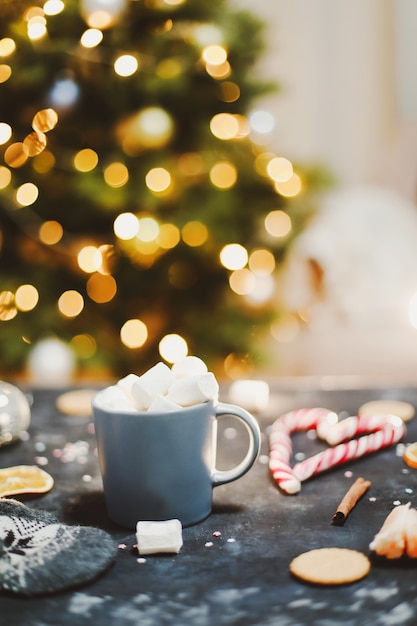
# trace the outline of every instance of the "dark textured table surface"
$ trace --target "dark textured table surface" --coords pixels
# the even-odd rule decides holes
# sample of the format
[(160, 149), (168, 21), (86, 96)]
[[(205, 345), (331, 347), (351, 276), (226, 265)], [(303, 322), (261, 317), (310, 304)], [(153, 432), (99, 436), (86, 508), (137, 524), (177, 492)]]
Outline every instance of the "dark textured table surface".
[[(127, 548), (118, 550), (114, 564), (104, 575), (88, 585), (46, 597), (23, 598), (11, 595), (0, 595), (0, 624), (30, 626), (81, 626), (88, 624), (120, 626), (217, 625), (295, 626), (304, 624), (326, 626), (335, 624), (385, 626), (417, 623), (417, 561), (411, 560), (388, 561), (373, 558), (370, 574), (361, 581), (337, 587), (323, 587), (300, 582), (289, 574), (289, 563), (295, 556), (310, 549), (331, 546), (352, 548), (370, 555), (369, 544), (396, 502), (417, 506), (417, 471), (406, 467), (395, 446), (331, 470), (305, 482), (297, 496), (282, 495), (270, 477), (266, 462), (268, 451), (267, 427), (284, 411), (309, 406), (324, 406), (335, 411), (355, 414), (361, 404), (369, 400), (383, 398), (404, 400), (417, 406), (417, 389), (406, 387), (355, 389), (326, 389), (276, 383), (273, 389), (269, 409), (257, 416), (264, 436), (260, 458), (247, 475), (236, 482), (215, 488), (212, 515), (200, 524), (183, 529), (183, 547), (178, 555), (148, 555), (143, 562), (138, 562), (134, 533), (115, 526), (107, 518), (100, 479), (91, 416), (66, 416), (56, 408), (56, 398), (63, 390), (33, 390), (32, 420), (27, 440), (0, 449), (0, 468), (21, 464), (39, 464), (55, 478), (55, 485), (47, 495), (19, 497), (27, 506), (52, 512), (64, 523), (99, 527), (109, 532), (117, 545), (126, 544)], [(372, 485), (341, 527), (331, 525), (331, 518), (340, 500), (354, 479), (359, 476), (372, 480)], [(226, 420), (219, 432), (219, 454), (225, 466), (240, 459), (245, 444), (244, 437)], [(308, 455), (323, 448), (324, 444), (301, 433), (294, 436), (294, 448)], [(404, 442), (417, 441), (417, 417), (409, 423)]]

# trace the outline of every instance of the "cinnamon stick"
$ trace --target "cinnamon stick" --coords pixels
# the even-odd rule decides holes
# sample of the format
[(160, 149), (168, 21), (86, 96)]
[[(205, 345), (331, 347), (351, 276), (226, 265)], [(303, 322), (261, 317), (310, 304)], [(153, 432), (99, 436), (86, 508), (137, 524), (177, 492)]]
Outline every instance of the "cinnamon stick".
[(362, 496), (367, 490), (371, 486), (371, 482), (361, 477), (359, 477), (351, 486), (339, 504), (335, 513), (332, 518), (332, 523), (335, 525), (342, 526), (351, 511)]

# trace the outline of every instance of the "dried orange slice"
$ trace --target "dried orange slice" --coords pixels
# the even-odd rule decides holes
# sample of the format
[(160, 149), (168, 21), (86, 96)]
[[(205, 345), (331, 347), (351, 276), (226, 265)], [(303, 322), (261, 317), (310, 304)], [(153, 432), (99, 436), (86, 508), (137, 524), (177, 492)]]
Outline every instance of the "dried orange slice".
[(52, 476), (37, 466), (21, 465), (0, 469), (0, 497), (28, 493), (46, 493), (52, 489), (54, 482)]
[(407, 446), (404, 453), (403, 458), (406, 464), (413, 468), (417, 468), (417, 442), (415, 442), (408, 445)]

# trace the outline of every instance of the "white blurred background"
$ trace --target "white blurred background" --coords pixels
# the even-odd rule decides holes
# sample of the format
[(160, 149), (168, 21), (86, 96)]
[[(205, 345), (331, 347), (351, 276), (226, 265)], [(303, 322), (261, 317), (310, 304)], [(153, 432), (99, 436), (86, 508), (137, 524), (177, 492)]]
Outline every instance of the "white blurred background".
[(417, 321), (413, 297), (417, 290), (417, 73), (415, 67), (417, 56), (417, 3), (413, 0), (269, 0), (233, 0), (236, 5), (257, 13), (267, 24), (267, 49), (259, 65), (259, 71), (266, 78), (276, 79), (282, 90), (258, 104), (275, 114), (276, 124), (271, 143), (274, 151), (299, 164), (322, 164), (332, 172), (338, 182), (328, 197), (319, 198), (317, 218), (308, 230), (302, 234), (291, 257), (281, 293), (294, 313), (277, 331), (275, 372), (284, 375), (343, 375), (387, 377), (391, 380), (417, 381)]

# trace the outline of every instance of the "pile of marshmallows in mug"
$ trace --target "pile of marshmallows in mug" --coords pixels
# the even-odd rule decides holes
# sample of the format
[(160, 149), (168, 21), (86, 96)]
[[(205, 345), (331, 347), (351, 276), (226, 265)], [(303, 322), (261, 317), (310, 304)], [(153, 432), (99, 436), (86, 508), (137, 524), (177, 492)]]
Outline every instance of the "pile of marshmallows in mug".
[[(213, 373), (209, 372), (205, 363), (197, 357), (189, 356), (177, 362), (170, 369), (166, 364), (159, 362), (140, 376), (129, 374), (113, 385), (104, 389), (101, 393), (100, 406), (105, 409), (117, 411), (162, 412), (174, 411), (189, 406), (210, 400), (218, 402), (219, 385)], [(158, 553), (178, 553), (183, 545), (181, 521), (176, 519), (161, 521), (138, 521), (136, 529), (137, 546), (139, 554), (144, 555)]]
[(161, 361), (139, 376), (132, 373), (119, 380), (116, 384), (106, 388), (101, 394), (100, 403), (102, 408), (115, 411), (164, 412), (173, 411), (211, 400), (218, 402), (219, 385), (213, 373), (208, 371), (206, 364), (199, 358), (195, 356), (188, 356), (173, 364), (171, 368)]

